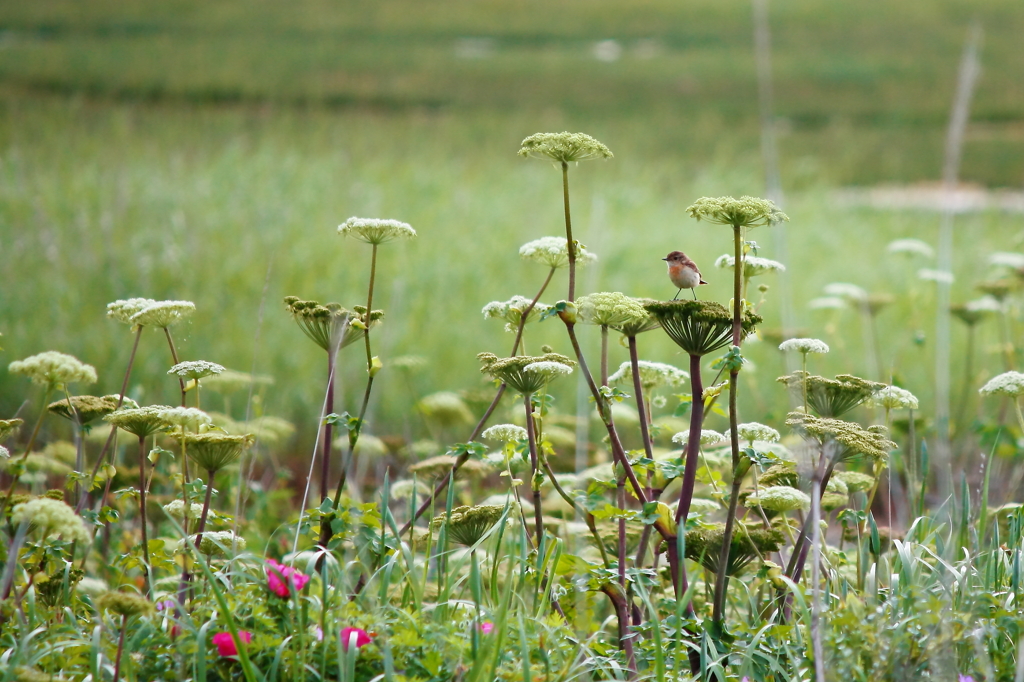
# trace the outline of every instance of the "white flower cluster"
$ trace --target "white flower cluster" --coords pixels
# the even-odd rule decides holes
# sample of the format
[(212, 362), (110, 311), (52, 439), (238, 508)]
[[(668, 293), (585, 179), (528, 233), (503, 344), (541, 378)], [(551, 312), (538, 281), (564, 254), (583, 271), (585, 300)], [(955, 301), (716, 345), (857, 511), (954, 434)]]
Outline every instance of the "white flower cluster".
[(905, 409), (917, 410), (919, 406), (919, 401), (910, 391), (894, 386), (887, 386), (874, 393), (870, 400), (871, 404), (888, 410)]
[(158, 417), (171, 425), (181, 427), (195, 427), (201, 425), (207, 425), (212, 423), (212, 418), (205, 412), (196, 408), (178, 407), (172, 407), (158, 411)]
[(846, 307), (846, 301), (842, 298), (835, 296), (817, 297), (808, 302), (808, 308), (812, 310), (841, 309)]
[(96, 371), (93, 366), (83, 363), (73, 356), (54, 351), (48, 351), (17, 361), (11, 362), (8, 366), (8, 370), (13, 373), (26, 375), (35, 383), (44, 385), (55, 386), (72, 383), (95, 383), (97, 379)]
[[(747, 255), (743, 257), (743, 276), (748, 278), (772, 272), (782, 272), (787, 269), (782, 263), (765, 258)], [(716, 259), (714, 266), (721, 269), (733, 269), (735, 265), (735, 259), (734, 255), (724, 254)]]
[[(118, 314), (112, 313), (111, 306), (126, 301), (117, 301), (106, 306), (106, 313), (134, 327), (155, 327), (166, 328), (188, 319), (196, 310), (196, 304), (190, 301), (152, 301), (146, 305), (138, 308), (125, 320), (122, 315), (128, 311), (130, 307), (123, 308)], [(130, 301), (137, 301), (141, 299), (130, 299)]]
[(746, 499), (745, 504), (749, 509), (758, 506), (770, 511), (783, 512), (801, 509), (806, 511), (810, 509), (811, 501), (810, 497), (800, 490), (787, 486), (772, 486), (757, 491), (757, 495), (751, 495)]
[(639, 301), (620, 292), (599, 292), (579, 297), (576, 301), (579, 321), (588, 324), (616, 327), (643, 321), (648, 318), (648, 313)]
[(522, 371), (537, 373), (544, 375), (547, 381), (562, 376), (572, 374), (573, 368), (560, 362), (542, 361), (529, 364), (524, 367)]
[(520, 426), (512, 424), (499, 424), (490, 427), (483, 432), (482, 436), (488, 440), (505, 443), (519, 441), (527, 439), (528, 435), (527, 430)]
[(39, 529), (47, 536), (59, 536), (68, 541), (87, 543), (91, 540), (88, 530), (83, 519), (77, 515), (71, 507), (62, 501), (46, 498), (36, 498), (14, 506), (11, 518), (13, 525), (17, 526), (25, 521), (35, 528)]
[[(516, 295), (507, 301), (493, 301), (485, 305), (481, 311), (486, 319), (501, 319), (507, 322), (506, 331), (515, 333), (525, 311), (529, 308), (532, 300)], [(538, 301), (530, 311), (526, 318), (527, 322), (533, 321), (539, 316), (550, 310), (551, 306)]]
[[(523, 259), (535, 261), (551, 268), (560, 268), (568, 266), (568, 243), (566, 238), (549, 236), (528, 242), (520, 248), (519, 253)], [(576, 242), (575, 246), (576, 266), (582, 266), (597, 260), (596, 255), (587, 250), (584, 246)]]
[[(665, 385), (673, 387), (682, 385), (690, 378), (688, 373), (669, 364), (646, 361), (638, 361), (638, 367), (641, 386), (645, 389), (652, 389)], [(619, 369), (608, 378), (611, 383), (623, 383), (632, 382), (633, 378), (631, 362), (622, 362)]]
[[(702, 428), (700, 438), (700, 445), (704, 446), (713, 445), (725, 442), (727, 439), (725, 435), (713, 430), (703, 430)], [(671, 439), (673, 443), (684, 445), (688, 443), (690, 430), (686, 430), (675, 434)]]
[[(163, 506), (164, 511), (170, 516), (180, 521), (184, 519), (185, 513), (185, 503), (182, 499), (177, 499)], [(202, 513), (203, 505), (198, 503), (193, 503), (189, 505), (188, 518), (191, 520), (199, 519)]]
[(756, 422), (738, 424), (738, 435), (742, 440), (751, 441), (761, 441), (771, 443), (779, 442), (781, 437), (779, 432), (773, 428)]
[(225, 371), (225, 367), (219, 364), (202, 360), (181, 362), (173, 366), (166, 374), (188, 379), (200, 379), (207, 376), (220, 374)]
[(1015, 269), (1020, 269), (1024, 268), (1024, 254), (1012, 252), (995, 252), (989, 256), (988, 261), (990, 265), (998, 267), (1005, 267)]
[(932, 269), (920, 269), (917, 274), (918, 278), (927, 281), (933, 281), (939, 283), (943, 283), (952, 284), (955, 280), (953, 273), (947, 271)]
[(992, 296), (987, 295), (977, 299), (970, 301), (965, 304), (966, 309), (972, 312), (983, 313), (998, 313), (1003, 311), (1003, 306), (999, 301)]
[(897, 254), (918, 255), (928, 258), (934, 257), (934, 251), (931, 246), (922, 240), (909, 238), (895, 240), (886, 247), (889, 253)]
[(396, 220), (386, 219), (370, 219), (351, 217), (338, 227), (338, 233), (346, 236), (350, 236), (366, 243), (377, 245), (400, 238), (409, 239), (417, 237), (417, 233), (410, 225)]
[(829, 352), (829, 346), (824, 342), (820, 340), (812, 338), (793, 338), (782, 342), (779, 346), (779, 350), (784, 352), (795, 351), (805, 354), (811, 353), (820, 354), (825, 354)]
[(861, 302), (867, 300), (868, 294), (866, 290), (856, 285), (849, 283), (832, 283), (824, 286), (824, 291), (827, 295), (837, 297), (845, 300)]
[(979, 390), (979, 393), (988, 395), (997, 394), (1002, 394), (1014, 397), (1024, 394), (1024, 374), (1014, 371), (1009, 371), (992, 378)]

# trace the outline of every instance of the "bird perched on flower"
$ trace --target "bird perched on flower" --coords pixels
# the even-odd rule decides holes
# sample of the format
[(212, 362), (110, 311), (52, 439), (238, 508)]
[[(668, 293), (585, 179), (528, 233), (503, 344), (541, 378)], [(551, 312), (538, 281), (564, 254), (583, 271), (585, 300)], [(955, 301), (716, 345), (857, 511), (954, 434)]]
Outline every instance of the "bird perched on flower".
[(679, 294), (683, 288), (690, 288), (696, 300), (695, 287), (707, 283), (702, 277), (697, 265), (681, 251), (673, 251), (664, 259), (668, 264), (668, 272), (671, 282), (680, 289), (673, 300), (677, 299)]

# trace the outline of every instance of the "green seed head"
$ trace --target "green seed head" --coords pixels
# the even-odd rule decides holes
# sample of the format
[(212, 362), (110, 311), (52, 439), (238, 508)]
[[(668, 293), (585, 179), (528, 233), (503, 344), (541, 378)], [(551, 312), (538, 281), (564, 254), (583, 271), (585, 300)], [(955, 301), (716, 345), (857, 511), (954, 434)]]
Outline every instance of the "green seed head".
[(612, 159), (613, 155), (607, 147), (592, 137), (583, 133), (560, 132), (562, 133), (537, 133), (524, 139), (518, 154), (523, 157), (546, 158), (558, 163), (570, 163), (593, 159)]

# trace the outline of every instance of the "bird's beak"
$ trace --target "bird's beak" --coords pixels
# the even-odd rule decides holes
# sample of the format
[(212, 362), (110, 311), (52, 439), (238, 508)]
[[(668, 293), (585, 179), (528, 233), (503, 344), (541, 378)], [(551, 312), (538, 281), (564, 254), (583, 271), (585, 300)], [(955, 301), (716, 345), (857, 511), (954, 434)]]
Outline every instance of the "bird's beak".
[(670, 260), (668, 258), (664, 258), (660, 260), (666, 261)]

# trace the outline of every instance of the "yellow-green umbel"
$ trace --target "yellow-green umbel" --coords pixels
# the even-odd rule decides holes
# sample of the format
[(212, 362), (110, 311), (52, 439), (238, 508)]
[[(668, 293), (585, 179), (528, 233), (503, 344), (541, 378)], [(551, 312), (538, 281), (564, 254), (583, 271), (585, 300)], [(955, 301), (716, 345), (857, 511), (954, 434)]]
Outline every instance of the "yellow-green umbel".
[[(67, 398), (50, 403), (47, 409), (52, 413), (73, 421), (79, 421), (82, 426), (99, 418), (104, 417), (117, 409), (121, 397), (117, 395), (108, 395), (100, 397), (87, 395), (80, 395)], [(132, 400), (131, 405), (136, 405)]]
[(128, 619), (134, 616), (144, 616), (152, 614), (155, 610), (154, 604), (144, 597), (124, 592), (116, 592), (112, 591), (99, 596), (95, 604), (100, 612), (107, 611), (121, 616), (119, 643), (115, 660), (113, 680), (120, 680), (120, 665)]
[(431, 521), (431, 529), (438, 530), (444, 525), (447, 529), (448, 537), (455, 541), (468, 547), (475, 545), (500, 519), (505, 510), (505, 506), (493, 505), (481, 505), (477, 506), (463, 506), (452, 509), (450, 517), (445, 513), (440, 514)]
[(777, 379), (793, 390), (800, 390), (805, 393), (807, 403), (818, 415), (828, 418), (839, 417), (870, 398), (878, 391), (885, 388), (885, 384), (864, 379), (851, 375), (841, 374), (832, 379), (809, 374), (801, 370)]
[(201, 468), (213, 474), (232, 463), (239, 458), (243, 450), (251, 445), (255, 441), (251, 435), (232, 435), (210, 432), (198, 434), (187, 434), (183, 437), (186, 443), (188, 456)]
[[(726, 567), (726, 574), (730, 576), (738, 575), (753, 560), (764, 557), (779, 550), (783, 542), (783, 537), (780, 530), (742, 527), (733, 534)], [(708, 527), (686, 532), (686, 557), (699, 563), (710, 572), (718, 575), (725, 531), (725, 524), (714, 524)]]

